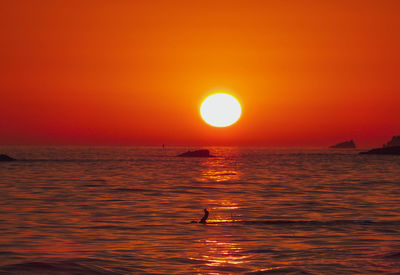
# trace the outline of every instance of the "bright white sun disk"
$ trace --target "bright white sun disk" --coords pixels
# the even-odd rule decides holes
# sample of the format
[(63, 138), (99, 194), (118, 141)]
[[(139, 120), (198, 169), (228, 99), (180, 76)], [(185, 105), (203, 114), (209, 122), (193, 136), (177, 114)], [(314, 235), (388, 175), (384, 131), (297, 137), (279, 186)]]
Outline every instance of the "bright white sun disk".
[(229, 126), (236, 122), (240, 118), (241, 114), (241, 106), (237, 99), (230, 95), (225, 93), (216, 93), (207, 97), (202, 103), (200, 108), (200, 112), (201, 116), (205, 122), (213, 126), (218, 127), (224, 127)]

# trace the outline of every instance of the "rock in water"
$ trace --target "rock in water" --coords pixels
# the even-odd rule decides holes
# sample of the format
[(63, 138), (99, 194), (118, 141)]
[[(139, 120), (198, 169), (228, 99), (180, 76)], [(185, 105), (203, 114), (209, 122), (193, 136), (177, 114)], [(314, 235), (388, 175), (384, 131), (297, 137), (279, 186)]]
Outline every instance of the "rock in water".
[(391, 146), (393, 147), (376, 148), (366, 152), (362, 152), (359, 154), (372, 154), (389, 155), (400, 155), (400, 146)]
[(188, 151), (186, 152), (178, 155), (178, 157), (216, 157), (210, 154), (209, 150), (205, 149), (202, 150), (190, 151)]
[(393, 136), (391, 140), (382, 146), (385, 147), (396, 147), (400, 146), (400, 136)]
[(336, 144), (337, 145), (330, 146), (330, 148), (356, 148), (356, 146), (353, 140), (349, 140), (351, 141), (347, 141)]
[(369, 151), (365, 152), (361, 152), (360, 154), (371, 154), (390, 155), (400, 155), (400, 136), (393, 136), (391, 140), (385, 144), (384, 144), (382, 148), (375, 148)]
[(9, 156), (4, 154), (0, 154), (0, 161), (13, 161), (16, 159), (9, 157)]

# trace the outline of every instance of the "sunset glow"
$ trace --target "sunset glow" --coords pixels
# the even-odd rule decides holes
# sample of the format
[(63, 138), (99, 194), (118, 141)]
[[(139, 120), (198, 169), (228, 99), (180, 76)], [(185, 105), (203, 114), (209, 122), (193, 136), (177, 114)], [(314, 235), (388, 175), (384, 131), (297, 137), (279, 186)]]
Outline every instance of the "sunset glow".
[(400, 0), (299, 1), (237, 0), (153, 0), (149, 1), (3, 0), (0, 4), (0, 192), (0, 274), (200, 274), (400, 274), (400, 172)]
[[(315, 1), (304, 3), (300, 1), (180, 1), (124, 1), (120, 3), (88, 1), (77, 4), (73, 1), (42, 1), (38, 4), (24, 0), (20, 1), (1, 1), (0, 8), (3, 12), (0, 59), (0, 128), (4, 130), (0, 136), (0, 144), (151, 145), (165, 144), (176, 145), (192, 145), (196, 144), (262, 146), (328, 146), (343, 140), (354, 139), (358, 146), (378, 146), (399, 133), (400, 101), (398, 74), (400, 55), (399, 19), (400, 5), (398, 1)], [(199, 116), (199, 106), (211, 87), (229, 87), (245, 109), (239, 123), (222, 130), (205, 124)]]

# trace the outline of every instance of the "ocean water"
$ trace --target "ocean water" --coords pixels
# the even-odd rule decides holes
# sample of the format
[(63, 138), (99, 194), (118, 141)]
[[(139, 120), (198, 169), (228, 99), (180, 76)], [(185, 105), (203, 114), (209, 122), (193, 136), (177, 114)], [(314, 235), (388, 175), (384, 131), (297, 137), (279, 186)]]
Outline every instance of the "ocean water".
[[(177, 158), (177, 154), (193, 148), (177, 147), (163, 149), (159, 147), (0, 147), (0, 153), (5, 153), (21, 160), (0, 163), (0, 274), (400, 274), (400, 156), (384, 156), (358, 155), (358, 150), (275, 149), (257, 148), (209, 147), (216, 158)], [(189, 223), (201, 219), (204, 207), (210, 210), (208, 224)]]

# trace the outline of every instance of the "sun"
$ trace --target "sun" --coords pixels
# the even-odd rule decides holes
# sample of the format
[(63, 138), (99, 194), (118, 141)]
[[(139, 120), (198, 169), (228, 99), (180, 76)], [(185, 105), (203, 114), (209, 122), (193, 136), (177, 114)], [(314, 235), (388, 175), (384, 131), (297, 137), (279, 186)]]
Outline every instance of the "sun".
[(216, 127), (225, 127), (229, 126), (233, 124), (240, 118), (241, 114), (241, 106), (239, 102), (236, 98), (229, 94), (225, 93), (216, 93), (207, 97), (202, 103), (200, 107), (200, 113), (203, 120), (210, 125)]

